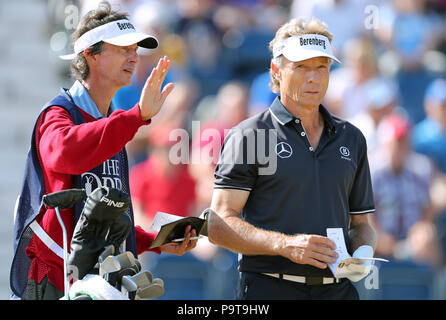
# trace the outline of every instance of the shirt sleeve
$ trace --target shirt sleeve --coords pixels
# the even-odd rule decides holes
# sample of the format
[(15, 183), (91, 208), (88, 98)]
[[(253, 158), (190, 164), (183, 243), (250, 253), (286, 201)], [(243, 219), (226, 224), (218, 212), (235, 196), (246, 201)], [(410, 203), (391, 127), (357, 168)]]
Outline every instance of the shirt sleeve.
[(145, 231), (139, 226), (135, 226), (135, 234), (136, 238), (137, 254), (139, 255), (144, 252), (146, 251), (150, 251), (154, 252), (158, 254), (162, 254), (159, 248), (157, 248), (149, 249), (149, 247), (155, 239), (157, 235), (157, 233), (150, 233)]
[(128, 111), (118, 110), (112, 113), (109, 117), (90, 122), (83, 123), (79, 125), (74, 124), (69, 113), (64, 109), (60, 107), (51, 107), (42, 114), (42, 120), (38, 135), (40, 136), (39, 147), (40, 156), (47, 169), (57, 173), (77, 175), (97, 166), (116, 154), (133, 138), (139, 128), (150, 123), (142, 120), (139, 111), (139, 106), (137, 105)]
[(365, 214), (374, 212), (375, 210), (371, 177), (369, 165), (367, 154), (367, 148), (365, 139), (361, 134), (361, 144), (360, 148), (362, 151), (360, 154), (360, 158), (358, 163), (358, 167), (356, 172), (352, 189), (349, 198), (349, 202), (350, 214)]
[(257, 178), (258, 170), (254, 157), (251, 157), (248, 153), (248, 141), (240, 134), (241, 130), (230, 130), (224, 141), (220, 154), (219, 160), (215, 169), (215, 174), (214, 189), (236, 189), (248, 191), (251, 191)]

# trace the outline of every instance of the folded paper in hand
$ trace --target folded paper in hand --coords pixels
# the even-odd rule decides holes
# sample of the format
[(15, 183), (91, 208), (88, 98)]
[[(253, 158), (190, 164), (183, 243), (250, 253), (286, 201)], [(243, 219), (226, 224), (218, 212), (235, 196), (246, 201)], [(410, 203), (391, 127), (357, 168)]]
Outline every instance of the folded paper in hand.
[(388, 260), (380, 258), (374, 258), (370, 257), (366, 258), (355, 258), (351, 257), (347, 250), (344, 237), (343, 230), (342, 228), (327, 228), (327, 237), (333, 241), (336, 245), (336, 251), (338, 255), (338, 258), (335, 263), (328, 265), (333, 274), (337, 278), (344, 278), (352, 275), (356, 275), (359, 273), (352, 270), (352, 266), (355, 264), (361, 264), (368, 260), (377, 261), (389, 262)]
[(161, 245), (179, 240), (184, 237), (185, 230), (189, 224), (194, 229), (195, 229), (197, 236), (207, 236), (207, 222), (208, 208), (198, 217), (184, 217), (161, 212), (157, 212), (150, 228), (153, 231), (158, 231), (158, 235), (152, 243), (149, 249), (161, 246)]

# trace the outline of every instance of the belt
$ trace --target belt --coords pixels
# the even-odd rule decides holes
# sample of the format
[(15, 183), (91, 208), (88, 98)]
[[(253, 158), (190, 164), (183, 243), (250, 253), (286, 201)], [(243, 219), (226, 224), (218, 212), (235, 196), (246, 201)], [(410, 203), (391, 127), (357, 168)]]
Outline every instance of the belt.
[(304, 284), (311, 285), (320, 285), (337, 283), (341, 282), (341, 279), (337, 278), (329, 277), (310, 277), (291, 275), (275, 273), (262, 273), (262, 274), (273, 277), (286, 280)]

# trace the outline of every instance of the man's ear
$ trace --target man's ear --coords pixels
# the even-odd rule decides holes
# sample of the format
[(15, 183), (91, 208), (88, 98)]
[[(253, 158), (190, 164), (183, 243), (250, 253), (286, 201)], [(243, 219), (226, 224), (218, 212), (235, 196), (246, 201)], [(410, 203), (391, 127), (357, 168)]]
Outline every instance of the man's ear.
[(92, 54), (94, 55), (90, 54), (90, 52), (88, 48), (83, 51), (83, 54), (89, 65), (95, 62), (96, 60), (96, 55)]
[(270, 67), (273, 75), (276, 80), (280, 81), (280, 71), (279, 67), (275, 65), (275, 64), (272, 59), (271, 62)]

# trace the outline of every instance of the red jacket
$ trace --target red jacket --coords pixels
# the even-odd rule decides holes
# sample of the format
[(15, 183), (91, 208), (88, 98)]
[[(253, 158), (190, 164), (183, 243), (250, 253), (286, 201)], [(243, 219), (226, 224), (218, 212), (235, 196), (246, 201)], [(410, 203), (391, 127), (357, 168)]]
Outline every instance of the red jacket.
[[(80, 125), (74, 125), (69, 113), (61, 107), (50, 107), (39, 117), (36, 128), (36, 142), (40, 163), (42, 167), (46, 193), (73, 188), (73, 175), (79, 175), (97, 166), (119, 152), (134, 136), (139, 128), (150, 123), (142, 120), (138, 103), (129, 111), (119, 110), (112, 113), (109, 117), (98, 120), (79, 108), (86, 122)], [(26, 250), (28, 257), (33, 260), (28, 277), (40, 283), (46, 274), (48, 281), (57, 287), (62, 292), (64, 288), (63, 273), (63, 260), (49, 249), (35, 234)], [(37, 221), (45, 231), (59, 246), (63, 246), (61, 228), (57, 219), (54, 209), (48, 209), (45, 213), (38, 216)], [(135, 226), (138, 255), (146, 250), (157, 235), (153, 233), (148, 233), (138, 226)], [(61, 210), (62, 219), (66, 227), (69, 239), (71, 239), (74, 232), (73, 209)], [(154, 252), (160, 253), (159, 249), (153, 249)]]

